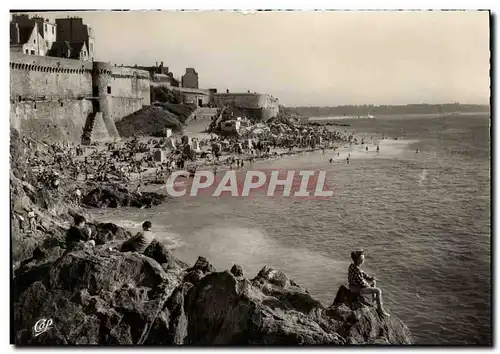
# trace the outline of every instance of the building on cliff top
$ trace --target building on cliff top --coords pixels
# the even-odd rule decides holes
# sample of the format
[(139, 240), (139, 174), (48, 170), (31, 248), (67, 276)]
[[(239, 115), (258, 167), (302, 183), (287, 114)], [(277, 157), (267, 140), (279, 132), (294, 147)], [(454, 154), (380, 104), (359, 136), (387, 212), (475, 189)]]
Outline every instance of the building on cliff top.
[(157, 61), (154, 66), (140, 66), (134, 65), (133, 68), (138, 69), (145, 70), (150, 73), (151, 81), (155, 83), (162, 83), (166, 85), (166, 86), (179, 87), (179, 80), (175, 79), (172, 72), (170, 72), (168, 67), (163, 67), (163, 60), (159, 65)]
[(57, 41), (62, 42), (66, 41), (70, 43), (71, 47), (78, 47), (78, 43), (85, 43), (88, 60), (94, 61), (95, 55), (95, 46), (94, 48), (95, 41), (93, 29), (87, 25), (83, 23), (82, 18), (76, 17), (70, 17), (68, 18), (60, 18), (56, 19), (57, 37)]
[(14, 14), (10, 24), (10, 51), (25, 54), (42, 56), (46, 55), (56, 40), (57, 33), (56, 30), (56, 24), (50, 23), (49, 20), (41, 17), (35, 17), (31, 18), (27, 15), (23, 14), (19, 15)]
[(49, 56), (81, 60), (83, 61), (94, 60), (94, 38), (92, 29), (88, 26), (84, 24), (81, 18), (74, 18), (56, 19), (56, 23), (50, 23), (48, 19), (36, 16), (31, 18), (25, 14), (18, 15), (14, 14), (10, 24), (10, 51), (24, 54), (42, 56)]
[(199, 87), (198, 73), (196, 72), (194, 68), (186, 68), (186, 73), (182, 76), (181, 81), (181, 86), (184, 88), (189, 88), (198, 89)]
[(52, 44), (52, 48), (47, 52), (47, 56), (58, 57), (62, 58), (75, 59), (85, 61), (89, 61), (89, 53), (85, 42), (73, 42), (73, 43), (66, 41), (58, 41)]

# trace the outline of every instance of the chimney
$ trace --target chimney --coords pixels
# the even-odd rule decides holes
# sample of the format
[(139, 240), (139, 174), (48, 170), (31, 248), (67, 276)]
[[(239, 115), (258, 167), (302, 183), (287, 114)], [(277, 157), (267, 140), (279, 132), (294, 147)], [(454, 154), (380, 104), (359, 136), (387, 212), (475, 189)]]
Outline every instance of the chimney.
[(13, 37), (14, 37), (13, 40), (15, 44), (20, 44), (20, 34), (19, 27), (18, 23), (15, 23)]

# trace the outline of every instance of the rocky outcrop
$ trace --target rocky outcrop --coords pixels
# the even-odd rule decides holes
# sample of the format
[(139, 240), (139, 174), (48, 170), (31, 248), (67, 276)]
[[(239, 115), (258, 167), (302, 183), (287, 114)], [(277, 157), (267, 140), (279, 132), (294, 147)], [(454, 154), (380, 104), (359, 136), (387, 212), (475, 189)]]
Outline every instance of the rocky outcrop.
[[(326, 308), (307, 291), (280, 271), (265, 267), (251, 280), (245, 278), (242, 267), (235, 265), (229, 271), (217, 272), (207, 259), (200, 257), (192, 267), (177, 259), (160, 242), (152, 242), (143, 254), (116, 251), (124, 240), (132, 236), (129, 232), (111, 223), (89, 223), (96, 246), (80, 243), (70, 250), (65, 245), (66, 231), (74, 215), (85, 213), (82, 209), (71, 203), (71, 181), (62, 179), (61, 188), (57, 191), (44, 187), (28, 167), (26, 153), (31, 148), (29, 142), (14, 133), (11, 146), (11, 228), (14, 264), (12, 292), (15, 341), (18, 345), (130, 344), (173, 345), (333, 345), (356, 344), (411, 344), (411, 338), (407, 327), (393, 315), (388, 318), (380, 317), (370, 301), (353, 296), (346, 288), (341, 288), (333, 304)], [(103, 207), (134, 206), (145, 207), (160, 203), (165, 197), (151, 193), (134, 194), (123, 188), (109, 185), (95, 188), (82, 199), (87, 206)], [(27, 215), (32, 209), (37, 215), (35, 230), (27, 230)], [(51, 152), (38, 145), (36, 157), (43, 160)], [(45, 332), (35, 325), (45, 320), (52, 324)]]
[(117, 208), (118, 207), (125, 207), (129, 206), (143, 208), (148, 208), (154, 205), (158, 205), (165, 201), (167, 197), (163, 195), (152, 192), (145, 192), (137, 193), (131, 192), (126, 188), (115, 185), (106, 185), (104, 186), (99, 186), (93, 189), (82, 198), (82, 204), (88, 207), (100, 208), (105, 207)]
[[(14, 326), (17, 344), (140, 344), (163, 345), (333, 345), (356, 344), (411, 344), (411, 339), (407, 327), (395, 317), (381, 318), (371, 304), (364, 304), (341, 299), (327, 308), (282, 272), (265, 266), (253, 280), (244, 279), (242, 267), (236, 265), (229, 271), (217, 272), (211, 264), (201, 256), (192, 268), (178, 260), (160, 243), (152, 243), (143, 255), (133, 252), (123, 253), (110, 249), (109, 244), (93, 247), (84, 247), (69, 252), (56, 247), (35, 258), (15, 273)], [(52, 319), (52, 327), (40, 335), (34, 336), (34, 325), (41, 319)]]

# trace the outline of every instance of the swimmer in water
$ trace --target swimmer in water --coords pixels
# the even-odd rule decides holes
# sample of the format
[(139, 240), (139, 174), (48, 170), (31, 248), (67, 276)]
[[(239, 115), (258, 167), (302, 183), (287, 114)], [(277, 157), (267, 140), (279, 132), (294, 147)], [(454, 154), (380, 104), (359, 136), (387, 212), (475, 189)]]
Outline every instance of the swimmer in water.
[(366, 146), (366, 150), (368, 153), (368, 146)]
[(377, 154), (380, 150), (380, 147), (381, 146), (377, 145)]
[(333, 158), (330, 158), (329, 161), (331, 164), (333, 162)]
[(418, 154), (419, 153), (419, 149), (416, 149), (416, 153)]
[(350, 160), (348, 156), (346, 159), (347, 164), (350, 164)]

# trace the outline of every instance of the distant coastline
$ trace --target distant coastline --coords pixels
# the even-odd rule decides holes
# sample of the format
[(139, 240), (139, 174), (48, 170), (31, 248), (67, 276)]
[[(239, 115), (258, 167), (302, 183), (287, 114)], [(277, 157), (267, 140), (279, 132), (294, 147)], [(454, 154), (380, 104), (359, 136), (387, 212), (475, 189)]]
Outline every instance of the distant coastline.
[[(395, 114), (397, 113), (389, 114), (381, 114), (369, 119), (366, 115), (362, 116), (359, 116), (360, 120), (364, 120), (382, 118), (398, 117), (402, 118), (423, 117), (431, 118), (432, 117), (460, 116), (464, 116), (471, 115), (471, 116), (478, 115), (485, 115), (491, 113), (488, 111), (478, 111), (474, 112), (464, 112), (442, 113), (411, 113)], [(359, 118), (354, 116), (312, 116), (308, 117), (302, 117), (309, 121), (319, 121), (342, 120), (357, 120)]]
[(332, 117), (332, 119), (346, 119), (359, 117), (368, 119), (368, 115), (376, 116), (406, 115), (439, 114), (437, 115), (475, 113), (490, 113), (490, 105), (483, 105), (461, 104), (455, 103), (453, 104), (419, 104), (397, 105), (361, 105), (357, 106), (351, 105), (324, 107), (281, 107), (283, 112), (292, 115), (296, 115), (304, 117)]

